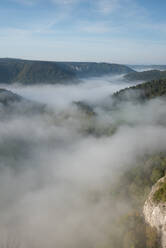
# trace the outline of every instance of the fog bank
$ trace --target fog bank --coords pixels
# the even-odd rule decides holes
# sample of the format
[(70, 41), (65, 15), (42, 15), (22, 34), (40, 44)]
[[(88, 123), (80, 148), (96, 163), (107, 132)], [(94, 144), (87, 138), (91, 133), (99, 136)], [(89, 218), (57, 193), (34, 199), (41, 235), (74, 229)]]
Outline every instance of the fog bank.
[[(10, 117), (0, 121), (0, 236), (0, 245), (20, 247), (51, 248), (55, 247), (62, 248), (98, 248), (109, 247), (110, 234), (114, 232), (114, 223), (115, 219), (130, 208), (130, 203), (126, 200), (114, 202), (110, 193), (112, 187), (119, 178), (121, 173), (134, 164), (145, 155), (165, 151), (166, 143), (166, 115), (165, 100), (156, 99), (144, 104), (123, 103), (116, 109), (111, 109), (111, 94), (116, 91), (127, 86), (119, 77), (88, 80), (77, 85), (38, 86), (30, 87), (12, 86), (7, 88), (28, 99), (47, 104), (50, 111), (43, 113), (33, 114), (29, 116), (16, 114)], [(96, 115), (91, 116), (83, 112), (71, 103), (75, 101), (85, 101), (93, 107)]]

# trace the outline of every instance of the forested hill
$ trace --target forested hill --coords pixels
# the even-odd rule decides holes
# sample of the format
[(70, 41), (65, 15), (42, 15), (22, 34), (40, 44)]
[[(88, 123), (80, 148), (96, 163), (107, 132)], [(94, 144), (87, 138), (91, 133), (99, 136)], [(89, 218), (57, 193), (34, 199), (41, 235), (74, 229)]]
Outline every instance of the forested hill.
[[(132, 206), (128, 213), (120, 216), (116, 224), (118, 229), (124, 229), (120, 235), (116, 233), (112, 235), (112, 247), (127, 248), (125, 247), (142, 248), (161, 248), (161, 244), (160, 240), (161, 234), (157, 232), (156, 228), (146, 224), (143, 215), (143, 207), (146, 200), (147, 199), (152, 187), (158, 180), (166, 175), (166, 153), (165, 148), (161, 146), (161, 151), (150, 154), (144, 155), (142, 159), (134, 164), (133, 163), (129, 166), (127, 171), (123, 173), (115, 188), (112, 193), (115, 198), (115, 200), (128, 199)], [(148, 103), (148, 101), (157, 97), (163, 97), (163, 104), (166, 103), (165, 99), (166, 93), (166, 79), (161, 79), (159, 80), (154, 80), (121, 90), (113, 95), (116, 103), (121, 103), (116, 105), (119, 108), (112, 108), (112, 111), (123, 113), (124, 108), (125, 113), (121, 120), (119, 121), (120, 125), (125, 122), (125, 124), (131, 123), (130, 124), (132, 128), (136, 125), (137, 121), (132, 121), (128, 122), (128, 117), (130, 115), (128, 102), (132, 107), (135, 100), (138, 105), (141, 103), (141, 110), (144, 111), (144, 103)], [(155, 124), (150, 122), (152, 126), (165, 128), (165, 122), (161, 122), (161, 116)], [(155, 196), (158, 201), (165, 193), (163, 189), (163, 185), (161, 185), (161, 189)], [(136, 113), (134, 114), (139, 115), (141, 112)], [(127, 104), (123, 104), (128, 100)], [(149, 112), (146, 114), (150, 116)], [(152, 104), (147, 106), (153, 106)], [(133, 109), (137, 110), (139, 109), (135, 108)], [(119, 243), (117, 245), (117, 239)], [(144, 118), (143, 116), (139, 118)]]
[(6, 117), (11, 118), (15, 115), (17, 114), (18, 115), (20, 114), (21, 116), (29, 114), (33, 114), (37, 115), (43, 113), (44, 113), (46, 105), (33, 101), (31, 101), (17, 94), (12, 92), (12, 91), (1, 88), (0, 89), (0, 114), (2, 119), (5, 119)]
[(49, 62), (35, 61), (30, 61), (14, 59), (0, 59), (0, 83), (6, 83), (10, 84), (16, 82), (27, 84), (42, 83), (47, 82), (52, 83), (63, 82), (69, 80), (73, 80), (75, 75), (74, 74), (74, 73), (68, 70), (62, 68), (56, 63)]
[(103, 63), (87, 62), (56, 62), (63, 68), (72, 72), (78, 77), (95, 77), (102, 76), (108, 74), (125, 74), (130, 73), (135, 71), (133, 70), (127, 66), (118, 64)]
[(165, 79), (166, 77), (166, 69), (165, 71), (155, 70), (148, 70), (150, 71), (136, 72), (132, 72), (124, 76), (125, 79), (129, 81), (145, 81), (152, 80)]
[(113, 95), (116, 99), (123, 100), (139, 99), (140, 100), (148, 100), (157, 97), (166, 96), (166, 79), (161, 79), (159, 80), (155, 80), (148, 82), (140, 84), (121, 90), (118, 92), (114, 93), (114, 95)]
[(10, 84), (16, 82), (25, 84), (48, 83), (56, 84), (57, 83), (67, 83), (79, 78), (88, 77), (102, 76), (108, 74), (113, 74), (111, 75), (120, 74), (126, 74), (133, 71), (132, 69), (124, 65), (104, 63), (82, 62), (56, 62), (36, 61), (16, 59), (11, 59), (5, 58), (0, 60), (0, 83), (6, 83)]

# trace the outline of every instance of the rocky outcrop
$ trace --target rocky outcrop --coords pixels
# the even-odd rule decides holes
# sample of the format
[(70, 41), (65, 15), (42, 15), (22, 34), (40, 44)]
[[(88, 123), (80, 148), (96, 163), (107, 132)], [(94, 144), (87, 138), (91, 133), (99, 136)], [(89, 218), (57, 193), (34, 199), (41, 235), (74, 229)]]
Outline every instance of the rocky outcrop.
[(156, 228), (161, 241), (161, 244), (163, 248), (166, 248), (166, 202), (155, 202), (154, 199), (154, 195), (156, 191), (160, 188), (161, 184), (162, 183), (166, 180), (166, 176), (162, 178), (153, 186), (151, 191), (144, 205), (143, 210), (144, 215), (146, 223), (150, 225), (151, 227), (155, 227)]

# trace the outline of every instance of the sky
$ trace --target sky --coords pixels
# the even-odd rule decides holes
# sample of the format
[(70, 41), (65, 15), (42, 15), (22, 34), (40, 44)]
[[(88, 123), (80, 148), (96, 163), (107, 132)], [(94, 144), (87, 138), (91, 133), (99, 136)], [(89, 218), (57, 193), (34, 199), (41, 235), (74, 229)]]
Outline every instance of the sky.
[(85, 61), (108, 62), (127, 64), (166, 64), (166, 15), (165, 17), (166, 4), (165, 0), (92, 0), (0, 0), (0, 57), (9, 57), (29, 59), (57, 61)]

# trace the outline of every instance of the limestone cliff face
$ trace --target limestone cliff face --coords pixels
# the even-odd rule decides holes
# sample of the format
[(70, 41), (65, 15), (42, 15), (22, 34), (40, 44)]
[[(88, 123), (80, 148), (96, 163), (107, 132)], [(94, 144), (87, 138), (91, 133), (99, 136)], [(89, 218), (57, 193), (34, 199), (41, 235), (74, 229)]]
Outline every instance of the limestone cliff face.
[(143, 210), (145, 220), (151, 227), (155, 227), (157, 230), (161, 239), (161, 244), (163, 248), (166, 248), (166, 202), (164, 203), (155, 203), (153, 199), (153, 196), (155, 192), (159, 189), (161, 183), (165, 181), (163, 180), (166, 180), (166, 176), (162, 178), (153, 186), (151, 191), (144, 205)]

